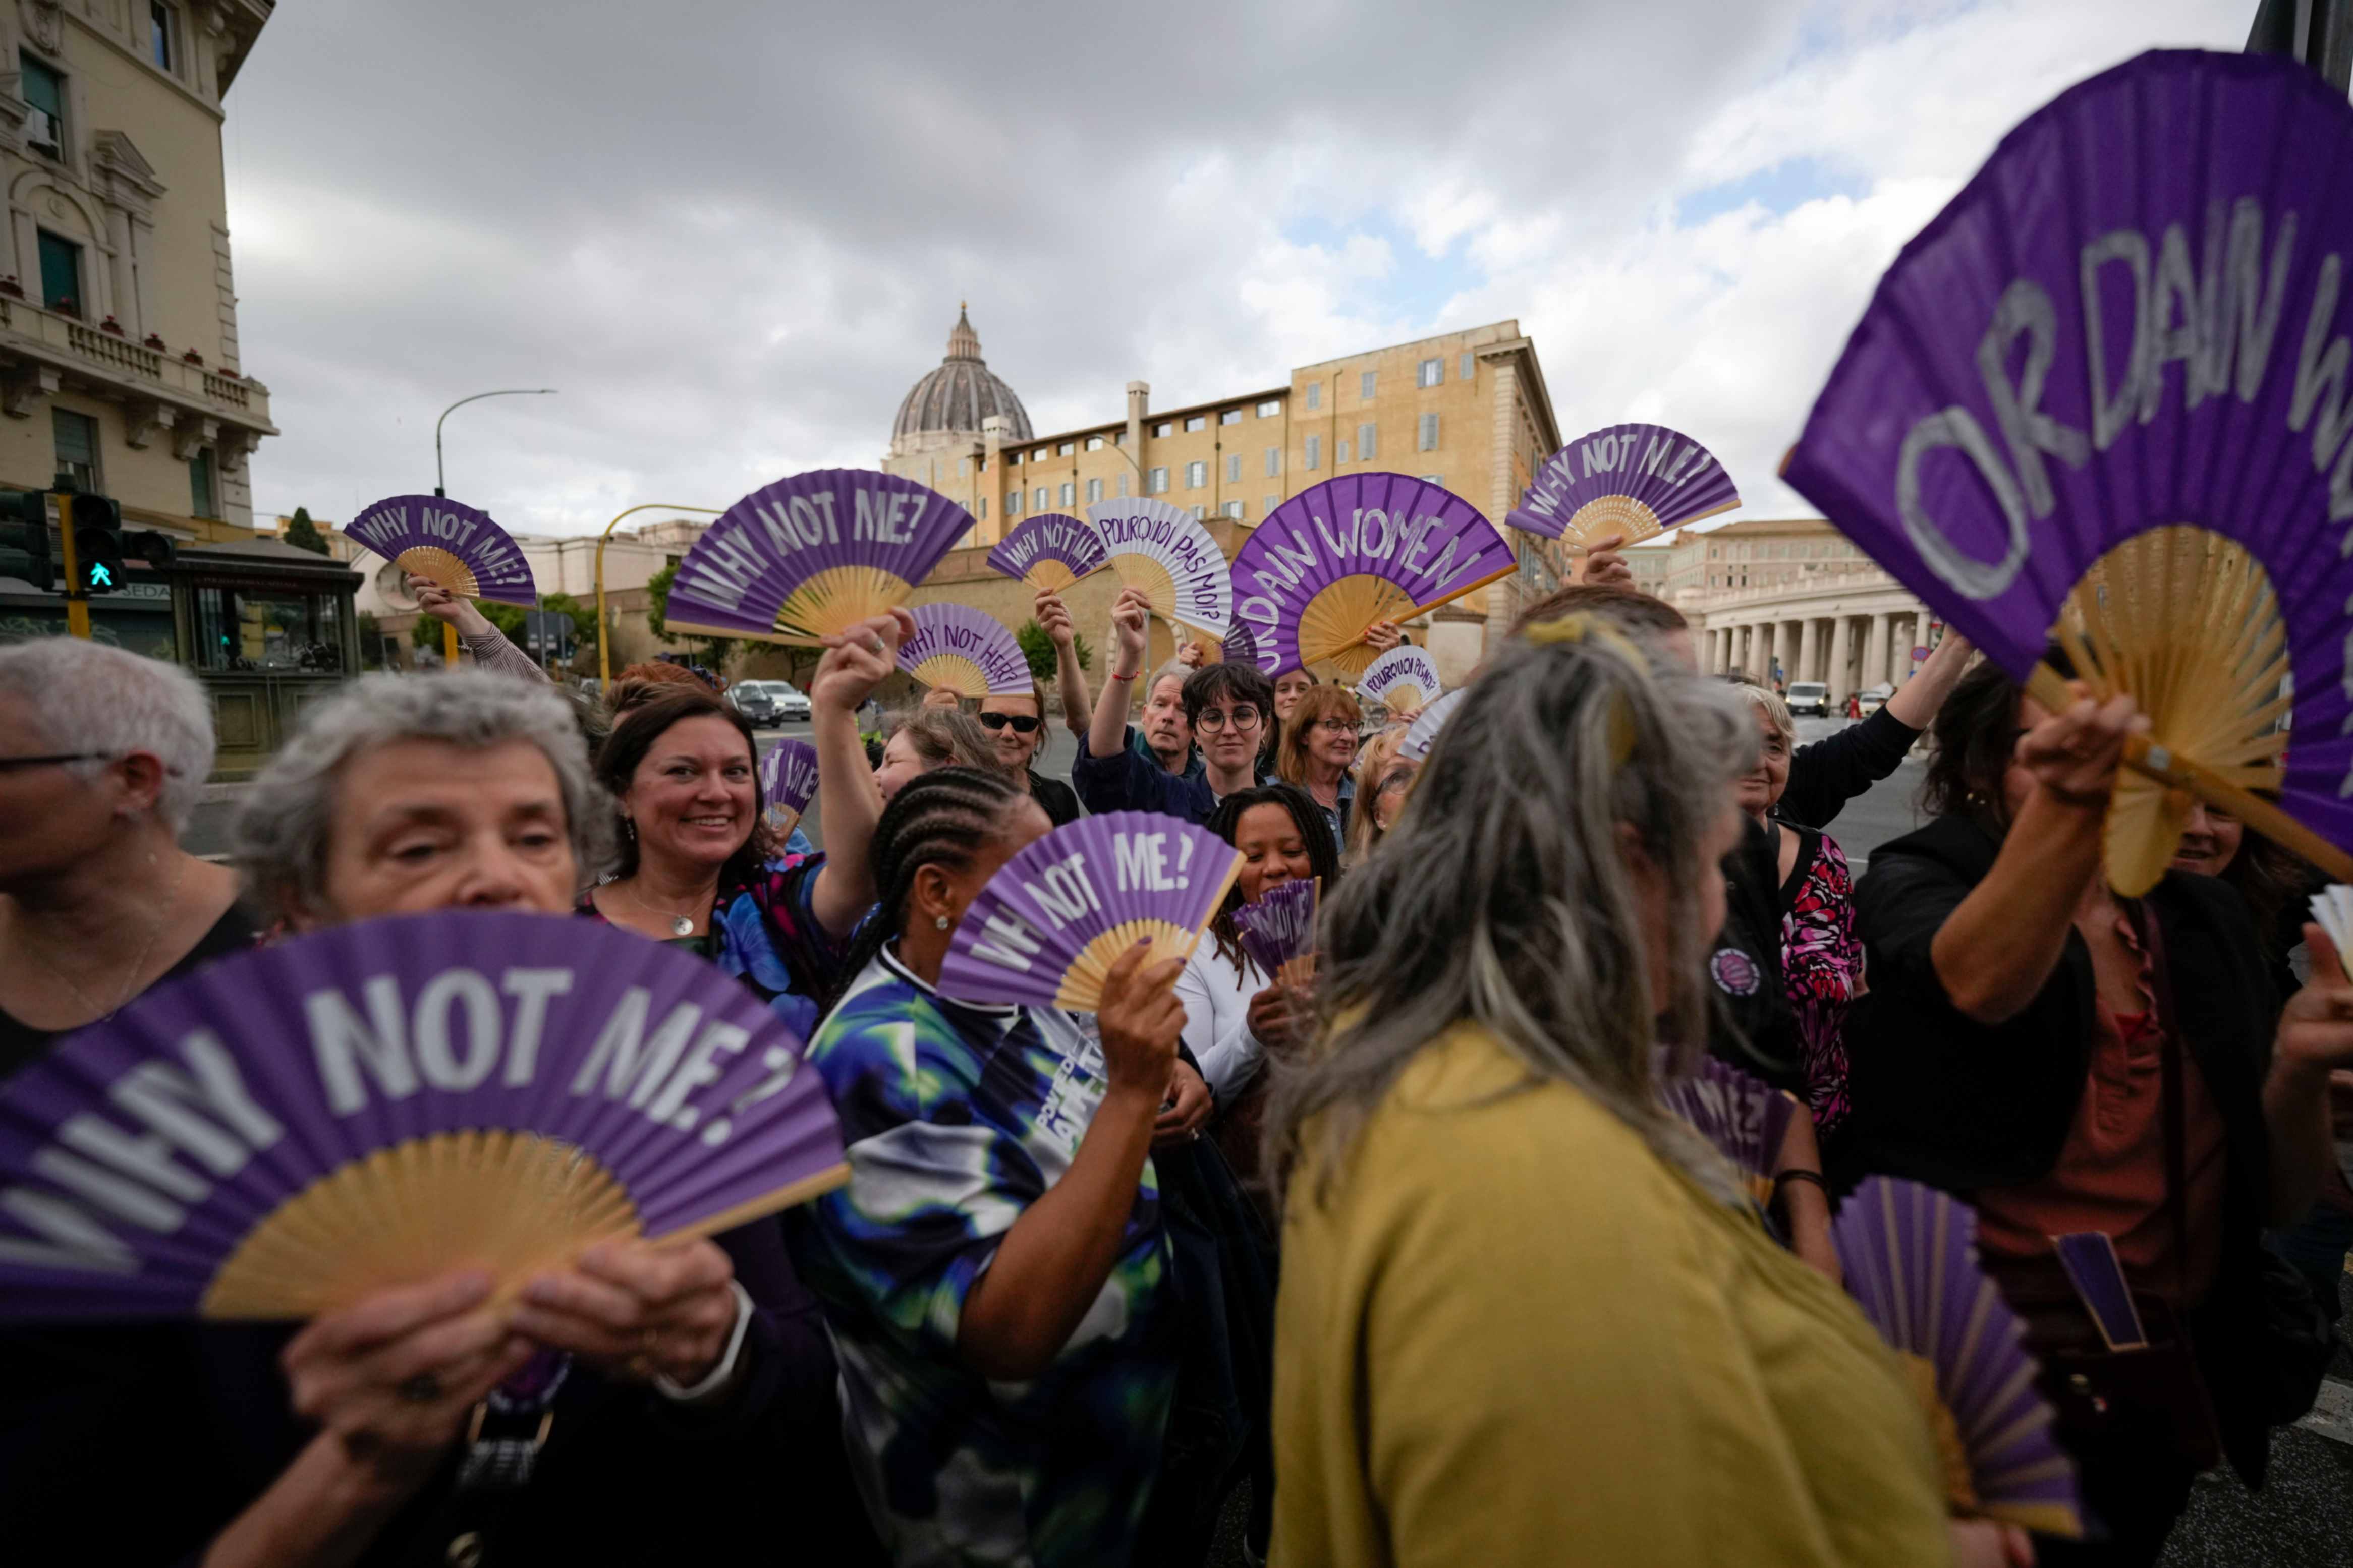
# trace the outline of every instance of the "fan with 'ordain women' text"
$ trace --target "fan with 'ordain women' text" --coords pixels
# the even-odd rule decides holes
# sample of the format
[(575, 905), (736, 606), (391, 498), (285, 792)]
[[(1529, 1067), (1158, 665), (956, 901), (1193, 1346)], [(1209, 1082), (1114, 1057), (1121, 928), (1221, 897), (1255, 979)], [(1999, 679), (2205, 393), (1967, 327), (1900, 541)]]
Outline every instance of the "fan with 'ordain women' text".
[(798, 1070), (804, 1047), (754, 995), (705, 962), (598, 923), (536, 914), (443, 911), (335, 928), (221, 961), (70, 1037), (0, 1085), (0, 1320), (306, 1317), (465, 1265), (490, 1270), (503, 1294), (607, 1237), (709, 1235), (815, 1195), (847, 1179), (839, 1127), (818, 1075)]
[(1254, 628), (1258, 666), (1271, 678), (1293, 669), (1332, 668), (1354, 681), (1377, 657), (1365, 636), (1377, 623), (1399, 621), (1450, 602), (1516, 571), (1515, 550), (1471, 503), (1432, 483), (1399, 474), (1371, 472), (1334, 479), (1301, 493), (1271, 511), (1237, 553), (1232, 568), (1235, 618)]
[(1068, 823), (1026, 847), (997, 872), (964, 912), (953, 935), (938, 986), (942, 994), (963, 1001), (1052, 1006), (1083, 1012), (1095, 1010), (1110, 967), (1139, 941), (1151, 942), (1150, 962), (1187, 956), (1226, 896), (1242, 860), (1232, 846), (1204, 828), (1154, 812), (1113, 812)]
[(2074, 1467), (2054, 1439), (2052, 1411), (2035, 1388), (2039, 1368), (2022, 1343), (2022, 1325), (1975, 1256), (1975, 1214), (1965, 1205), (1919, 1184), (1877, 1176), (1867, 1178), (1844, 1201), (1832, 1223), (1832, 1237), (1849, 1292), (1886, 1342), (1897, 1352), (1931, 1421), (1945, 1464), (1948, 1500), (1957, 1513), (1982, 1515), (2052, 1535), (2079, 1537), (2083, 1528)]
[(1088, 519), (1105, 548), (1111, 566), (1124, 586), (1143, 591), (1155, 614), (1219, 640), (1230, 626), (1233, 587), (1225, 555), (1203, 522), (1187, 510), (1158, 500), (1147, 499), (1103, 500), (1088, 507)]
[(1091, 523), (1060, 512), (1030, 516), (1011, 529), (987, 554), (987, 563), (992, 570), (1037, 588), (1060, 593), (1071, 584), (1110, 564), (1109, 555)]
[(1740, 506), (1740, 496), (1723, 466), (1698, 441), (1662, 426), (1624, 423), (1597, 430), (1573, 441), (1548, 459), (1505, 522), (1512, 527), (1587, 548), (1613, 534), (1629, 545)]
[(945, 688), (971, 699), (1033, 691), (1035, 684), (1026, 655), (1012, 633), (988, 613), (953, 602), (934, 602), (914, 607), (915, 634), (898, 647), (897, 666), (927, 688)]
[(670, 591), (664, 621), (671, 631), (812, 646), (856, 623), (906, 605), (913, 590), (974, 525), (965, 510), (913, 480), (869, 470), (832, 469), (809, 472), (774, 483), (742, 499), (711, 524), (680, 563)]
[(2347, 658), (2353, 610), (2353, 310), (2346, 309), (2346, 258), (2353, 250), (2353, 108), (2307, 68), (2284, 57), (2160, 50), (2075, 85), (2021, 124), (1883, 278), (1784, 468), (1832, 522), (2048, 706), (2073, 700), (2043, 651), (2054, 637), (2095, 694), (2129, 693), (2152, 722), (2131, 744), (2107, 816), (2105, 871), (2119, 892), (2140, 893), (2165, 872), (2195, 795), (2225, 807), (2346, 880), (2353, 880), (2353, 679)]

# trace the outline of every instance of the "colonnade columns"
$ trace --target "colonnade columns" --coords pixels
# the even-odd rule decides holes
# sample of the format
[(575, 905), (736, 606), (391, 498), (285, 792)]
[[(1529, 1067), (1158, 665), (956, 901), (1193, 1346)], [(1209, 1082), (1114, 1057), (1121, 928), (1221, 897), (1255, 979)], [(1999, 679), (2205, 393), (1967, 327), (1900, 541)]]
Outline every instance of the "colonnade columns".
[(1841, 615), (1833, 618), (1831, 637), (1830, 665), (1826, 678), (1831, 688), (1830, 696), (1833, 703), (1841, 705), (1854, 689), (1850, 675), (1852, 625), (1851, 616)]
[(1866, 648), (1858, 684), (1860, 689), (1884, 682), (1886, 676), (1891, 616), (1883, 613), (1869, 616)]
[(1814, 680), (1818, 649), (1814, 620), (1810, 617), (1799, 622), (1798, 657), (1790, 673), (1793, 680)]

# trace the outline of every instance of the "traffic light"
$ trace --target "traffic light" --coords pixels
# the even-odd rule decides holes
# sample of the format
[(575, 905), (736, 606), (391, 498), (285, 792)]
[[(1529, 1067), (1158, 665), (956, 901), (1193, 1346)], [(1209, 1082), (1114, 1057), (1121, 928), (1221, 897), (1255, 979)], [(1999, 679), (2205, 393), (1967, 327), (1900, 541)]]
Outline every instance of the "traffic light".
[(58, 570), (50, 547), (47, 498), (38, 491), (0, 490), (0, 577), (21, 579), (45, 594), (50, 589)]
[(74, 540), (76, 586), (89, 595), (112, 594), (121, 586), (125, 576), (124, 541), (120, 507), (111, 498), (77, 494), (59, 497), (61, 508), (69, 507)]

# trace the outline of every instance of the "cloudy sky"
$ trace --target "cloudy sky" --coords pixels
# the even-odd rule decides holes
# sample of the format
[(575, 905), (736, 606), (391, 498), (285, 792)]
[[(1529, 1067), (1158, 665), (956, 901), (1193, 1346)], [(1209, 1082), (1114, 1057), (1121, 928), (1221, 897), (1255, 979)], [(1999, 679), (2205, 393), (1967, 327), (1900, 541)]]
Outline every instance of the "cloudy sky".
[(1564, 432), (1630, 418), (1672, 422), (1711, 443), (1761, 516), (1807, 510), (1771, 474), (1879, 272), (2021, 116), (2070, 82), (2156, 44), (2241, 47), (2254, 0), (1493, 0), (1442, 5), (1359, 0), (1133, 7), (1028, 0), (1017, 5), (579, 0), (309, 0), (280, 7), (230, 93), (226, 153), (246, 369), (270, 386), (280, 428), (254, 460), (256, 510), (343, 520), (377, 495), (431, 486), (433, 416), (449, 400), (492, 386), (555, 386), (558, 397), (491, 400), (448, 421), (448, 489), (519, 531), (585, 533), (639, 500), (725, 505), (754, 486), (807, 467), (875, 464), (906, 387), (938, 361), (959, 300), (1041, 433), (1117, 416), (1127, 379), (1146, 379), (1160, 407), (1282, 381), (1292, 365), (1508, 317), (1535, 337)]

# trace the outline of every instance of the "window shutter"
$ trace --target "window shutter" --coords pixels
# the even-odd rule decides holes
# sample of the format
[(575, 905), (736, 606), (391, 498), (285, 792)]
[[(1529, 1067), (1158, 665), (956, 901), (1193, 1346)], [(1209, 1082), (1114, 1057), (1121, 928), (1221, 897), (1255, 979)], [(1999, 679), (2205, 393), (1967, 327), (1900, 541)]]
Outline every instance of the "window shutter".
[(1367, 423), (1359, 426), (1357, 448), (1359, 459), (1367, 462), (1375, 460), (1377, 455), (1377, 428), (1376, 425)]
[(1435, 412), (1426, 412), (1420, 416), (1419, 433), (1419, 449), (1424, 451), (1434, 450), (1438, 446), (1440, 416)]

